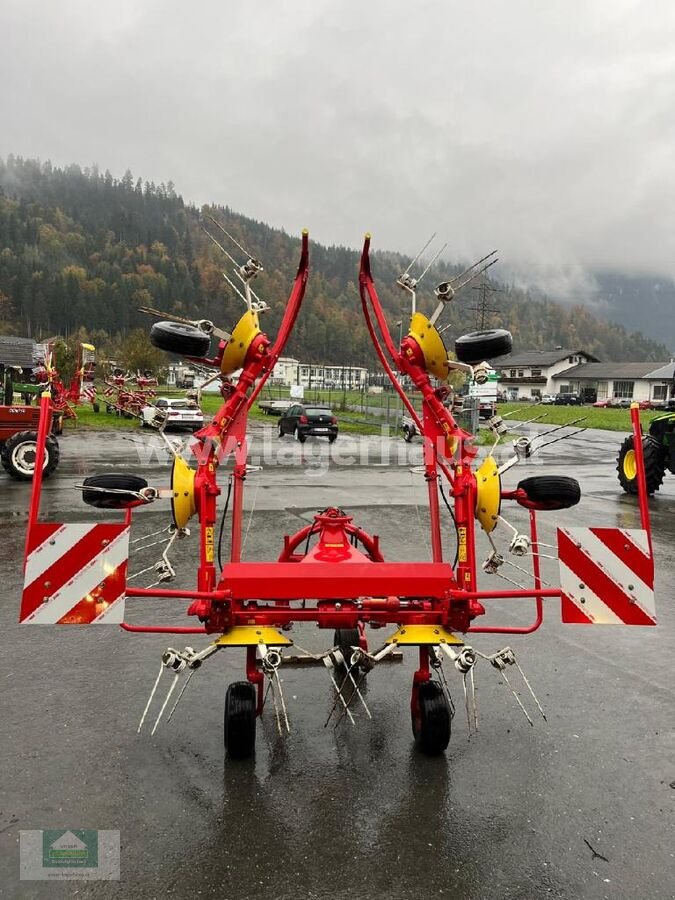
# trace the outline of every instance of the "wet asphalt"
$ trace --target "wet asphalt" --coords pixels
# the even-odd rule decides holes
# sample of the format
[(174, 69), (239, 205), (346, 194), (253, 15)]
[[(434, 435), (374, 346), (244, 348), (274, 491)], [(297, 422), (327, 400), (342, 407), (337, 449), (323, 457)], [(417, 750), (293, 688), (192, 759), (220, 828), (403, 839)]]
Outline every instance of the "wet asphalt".
[[(662, 491), (650, 502), (656, 555), (658, 628), (562, 626), (557, 601), (547, 601), (544, 626), (531, 636), (475, 635), (472, 644), (485, 653), (512, 645), (548, 716), (529, 725), (496, 670), (482, 665), (476, 673), (480, 731), (469, 739), (459, 676), (449, 675), (457, 706), (449, 750), (440, 758), (421, 757), (413, 747), (408, 706), (415, 653), (370, 673), (365, 694), (373, 719), (355, 708), (356, 725), (323, 726), (335, 696), (323, 667), (282, 671), (292, 733), (280, 739), (270, 709), (259, 723), (256, 759), (240, 763), (223, 761), (222, 708), (226, 685), (243, 677), (243, 650), (221, 651), (196, 674), (175, 716), (152, 737), (135, 731), (166, 645), (206, 645), (204, 637), (136, 636), (111, 628), (17, 626), (28, 487), (0, 476), (0, 553), (2, 652), (0, 659), (0, 896), (10, 898), (79, 897), (151, 898), (172, 897), (266, 898), (270, 900), (453, 897), (469, 899), (675, 898), (675, 539), (675, 476), (668, 475)], [(429, 559), (424, 480), (409, 469), (420, 462), (420, 444), (342, 435), (333, 447), (313, 439), (303, 447), (255, 426), (252, 451), (263, 470), (248, 478), (244, 558), (275, 559), (285, 532), (294, 532), (327, 504), (343, 506), (366, 529), (379, 534), (387, 559)], [(543, 451), (538, 460), (507, 473), (505, 485), (542, 472), (577, 475), (583, 490), (581, 505), (569, 511), (539, 515), (540, 540), (553, 544), (556, 524), (640, 527), (636, 500), (620, 492), (614, 461), (622, 435), (590, 431)], [(43, 519), (80, 522), (104, 517), (84, 506), (74, 485), (86, 474), (130, 470), (165, 485), (169, 468), (155, 436), (115, 434), (64, 435), (60, 468), (44, 488)], [(121, 836), (121, 882), (19, 882), (19, 829), (62, 828), (119, 829)], [(187, 624), (180, 601), (127, 602), (127, 620), (137, 623)], [(491, 603), (484, 624), (527, 624), (534, 615), (528, 601)], [(197, 531), (177, 549), (178, 586), (192, 584)], [(132, 538), (168, 525), (168, 512), (157, 504), (139, 513)], [(292, 633), (301, 647), (327, 650), (333, 635), (305, 625)], [(158, 559), (154, 549), (131, 561), (136, 571)], [(523, 509), (504, 510), (515, 525), (527, 524)], [(555, 562), (545, 559), (544, 577), (557, 584)], [(452, 558), (454, 532), (448, 521), (445, 553)], [(509, 587), (504, 581), (483, 578), (482, 586)], [(382, 642), (382, 632), (368, 631), (372, 646)]]

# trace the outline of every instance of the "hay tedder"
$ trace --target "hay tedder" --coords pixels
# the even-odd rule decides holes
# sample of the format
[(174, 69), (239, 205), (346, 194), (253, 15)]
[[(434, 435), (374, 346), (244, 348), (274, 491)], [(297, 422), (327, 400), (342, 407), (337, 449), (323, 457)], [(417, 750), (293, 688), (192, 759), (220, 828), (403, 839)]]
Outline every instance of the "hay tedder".
[(103, 397), (105, 404), (106, 413), (115, 413), (127, 418), (141, 418), (142, 410), (156, 397), (157, 379), (149, 371), (143, 374), (138, 373), (134, 376), (117, 369), (104, 381)]
[[(480, 459), (471, 437), (454, 422), (447, 383), (452, 370), (460, 370), (479, 380), (488, 374), (483, 361), (511, 350), (511, 336), (501, 328), (458, 337), (451, 360), (436, 322), (457, 291), (495, 261), (492, 254), (435, 290), (438, 305), (429, 318), (417, 309), (417, 283), (409, 267), (397, 281), (412, 303), (409, 328), (397, 347), (392, 339), (371, 272), (368, 235), (361, 256), (359, 287), (366, 324), (381, 363), (425, 442), (420, 470), (428, 495), (431, 560), (424, 562), (389, 562), (379, 538), (364, 531), (347, 511), (336, 506), (322, 509), (298, 533), (284, 536), (277, 560), (262, 562), (242, 560), (242, 510), (247, 470), (247, 415), (284, 348), (300, 310), (309, 271), (308, 235), (304, 232), (299, 266), (275, 341), (260, 329), (259, 315), (266, 307), (250, 287), (262, 264), (248, 255), (234, 266), (232, 283), (247, 307), (230, 334), (211, 323), (168, 316), (151, 327), (153, 345), (211, 368), (224, 400), (213, 420), (194, 436), (190, 464), (181, 456), (181, 446), (164, 438), (173, 458), (167, 486), (150, 484), (141, 476), (116, 473), (90, 476), (80, 486), (84, 502), (98, 508), (123, 511), (119, 522), (70, 524), (39, 522), (40, 477), (34, 479), (26, 545), (25, 579), (20, 618), (26, 624), (116, 623), (128, 632), (212, 636), (204, 648), (166, 649), (138, 729), (149, 719), (154, 734), (167, 710), (171, 718), (194, 673), (219, 651), (243, 648), (246, 678), (229, 685), (224, 700), (224, 744), (228, 757), (243, 758), (254, 754), (257, 720), (270, 698), (279, 733), (290, 729), (281, 673), (287, 664), (315, 664), (329, 675), (335, 694), (330, 720), (354, 724), (356, 704), (370, 714), (360, 684), (382, 664), (413, 648), (417, 655), (410, 705), (414, 738), (422, 752), (438, 755), (448, 746), (454, 707), (447, 674), (459, 673), (470, 731), (477, 726), (473, 672), (479, 662), (490, 664), (508, 686), (514, 672), (513, 698), (531, 723), (524, 697), (544, 714), (510, 647), (485, 656), (466, 642), (472, 633), (527, 634), (540, 628), (545, 600), (560, 599), (564, 623), (655, 625), (651, 542), (637, 409), (633, 416), (642, 529), (559, 527), (557, 546), (539, 544), (536, 513), (571, 507), (580, 500), (579, 484), (572, 478), (549, 475), (527, 477), (511, 488), (502, 481), (509, 470), (544, 445), (542, 436), (518, 438), (508, 459), (499, 466), (492, 451)], [(130, 540), (133, 509), (155, 503), (170, 506), (171, 522), (157, 540), (165, 546), (149, 587), (131, 586), (138, 573), (126, 574), (130, 548), (150, 546), (154, 533)], [(193, 625), (138, 625), (125, 622), (124, 603), (140, 597), (183, 601)], [(175, 590), (166, 586), (176, 575), (169, 555), (176, 541), (188, 540), (191, 520), (198, 521), (198, 559), (195, 586)], [(523, 627), (480, 625), (487, 605), (494, 600), (525, 600), (533, 603), (534, 620)], [(290, 636), (296, 623), (312, 623), (332, 635), (323, 653), (302, 651)], [(499, 575), (507, 564), (531, 577), (531, 584), (503, 589), (482, 582)], [(560, 560), (560, 586), (552, 586), (541, 578), (540, 556)], [(526, 510), (530, 525), (524, 533), (508, 521), (503, 507), (515, 503)], [(456, 540), (453, 559), (445, 559), (441, 502), (449, 513), (450, 533)], [(419, 416), (401, 386), (401, 374), (412, 383), (423, 401)], [(44, 398), (38, 454), (42, 453), (47, 428), (48, 398)], [(507, 428), (496, 416), (490, 421), (495, 447)], [(220, 550), (228, 509), (231, 513), (227, 558)], [(227, 471), (226, 497), (219, 510), (219, 471)], [(170, 675), (168, 689), (155, 701), (163, 673)], [(479, 559), (478, 530), (487, 553)], [(218, 346), (210, 357), (212, 337)], [(385, 638), (372, 641), (385, 628)]]

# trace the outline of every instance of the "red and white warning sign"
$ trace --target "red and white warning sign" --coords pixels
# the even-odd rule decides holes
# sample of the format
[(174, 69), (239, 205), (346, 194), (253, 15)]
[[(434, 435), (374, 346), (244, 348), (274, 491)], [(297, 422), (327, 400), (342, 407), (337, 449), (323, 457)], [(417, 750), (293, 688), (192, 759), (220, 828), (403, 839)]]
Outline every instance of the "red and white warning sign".
[(617, 528), (558, 528), (558, 550), (562, 599), (562, 623), (600, 624), (655, 625), (654, 564), (650, 554), (647, 532), (643, 530), (625, 530)]
[(37, 523), (30, 531), (27, 553), (20, 619), (21, 624), (120, 624), (124, 616), (124, 597), (129, 549), (129, 526), (122, 524), (75, 524)]
[(96, 399), (96, 389), (93, 387), (88, 387), (86, 386), (82, 388), (82, 396), (91, 403)]

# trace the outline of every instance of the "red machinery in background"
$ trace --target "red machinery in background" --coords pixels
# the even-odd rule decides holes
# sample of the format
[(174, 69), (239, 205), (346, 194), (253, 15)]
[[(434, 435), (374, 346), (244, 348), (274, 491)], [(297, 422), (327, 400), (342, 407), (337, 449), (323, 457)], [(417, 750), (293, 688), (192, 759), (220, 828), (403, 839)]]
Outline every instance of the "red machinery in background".
[(157, 379), (151, 373), (137, 374), (133, 376), (118, 369), (106, 379), (103, 395), (107, 413), (115, 412), (122, 416), (139, 418), (144, 407), (148, 406), (156, 395)]
[[(407, 269), (397, 281), (411, 299), (410, 327), (398, 346), (393, 342), (372, 276), (367, 236), (362, 253), (359, 282), (363, 312), (378, 357), (424, 440), (424, 461), (420, 474), (427, 486), (432, 559), (426, 562), (388, 562), (379, 539), (360, 528), (346, 510), (330, 506), (294, 535), (285, 535), (277, 561), (257, 562), (242, 560), (242, 509), (247, 470), (247, 415), (286, 344), (298, 314), (308, 278), (308, 235), (304, 232), (299, 266), (275, 341), (260, 329), (259, 314), (265, 307), (250, 288), (262, 265), (250, 256), (240, 265), (228, 253), (247, 308), (230, 334), (210, 322), (167, 317), (152, 327), (153, 345), (212, 368), (224, 401), (211, 423), (196, 434), (191, 466), (167, 440), (173, 458), (169, 487), (151, 485), (141, 476), (116, 473), (87, 477), (81, 486), (84, 501), (97, 508), (125, 510), (122, 522), (69, 525), (37, 521), (41, 478), (35, 477), (27, 537), (22, 623), (118, 623), (128, 632), (213, 635), (203, 650), (167, 648), (138, 730), (150, 711), (163, 671), (173, 676), (151, 731), (155, 732), (181, 678), (185, 680), (169, 713), (170, 719), (192, 676), (211, 655), (224, 648), (245, 648), (245, 679), (230, 685), (225, 694), (224, 743), (230, 757), (249, 757), (254, 751), (257, 719), (271, 691), (279, 731), (290, 728), (279, 672), (291, 643), (287, 630), (299, 621), (335, 631), (330, 650), (310, 656), (329, 672), (336, 694), (333, 710), (353, 724), (352, 703), (367, 705), (359, 686), (366, 674), (401, 648), (415, 647), (419, 658), (410, 693), (414, 739), (425, 753), (442, 753), (449, 741), (454, 708), (444, 665), (461, 673), (470, 728), (476, 724), (473, 672), (478, 659), (486, 659), (505, 677), (510, 666), (522, 672), (509, 646), (488, 657), (469, 646), (461, 635), (477, 632), (527, 634), (541, 626), (545, 598), (561, 598), (563, 622), (654, 624), (653, 569), (638, 415), (633, 414), (643, 530), (559, 528), (561, 587), (543, 585), (536, 512), (572, 507), (580, 498), (578, 482), (565, 476), (532, 476), (507, 490), (501, 477), (519, 461), (533, 455), (545, 435), (516, 440), (512, 457), (500, 467), (491, 452), (480, 459), (469, 435), (458, 426), (447, 404), (450, 372), (457, 368), (480, 380), (486, 373), (485, 359), (510, 351), (510, 334), (500, 329), (458, 337), (451, 361), (436, 322), (457, 291), (494, 262), (493, 254), (435, 289), (438, 305), (429, 318), (417, 310), (417, 281)], [(171, 505), (171, 521), (161, 562), (152, 568), (157, 582), (148, 588), (130, 587), (127, 566), (133, 508), (165, 500)], [(195, 625), (131, 625), (124, 621), (124, 599), (151, 597), (183, 601)], [(173, 589), (163, 586), (176, 576), (168, 554), (176, 540), (188, 539), (188, 523), (195, 517), (199, 524), (196, 582), (193, 588)], [(534, 604), (534, 619), (527, 628), (477, 625), (490, 600), (530, 599)], [(510, 558), (531, 561), (532, 586), (509, 590), (480, 588), (478, 574), (497, 575)], [(220, 512), (222, 533), (228, 508), (231, 515), (228, 559), (220, 559), (218, 474), (231, 456), (227, 494)], [(457, 540), (454, 561), (444, 560), (441, 500), (448, 506)], [(502, 514), (502, 505), (510, 501), (529, 510), (529, 531), (521, 534)], [(396, 372), (409, 378), (422, 399), (422, 416), (418, 416), (402, 388)], [(366, 627), (393, 627), (386, 639), (370, 649)], [(498, 417), (490, 421), (496, 444), (507, 427)], [(478, 531), (485, 536), (487, 556), (479, 561)], [(217, 351), (209, 357), (212, 337), (218, 339)], [(40, 423), (40, 440), (46, 437), (46, 419)], [(519, 695), (513, 695), (529, 719)], [(495, 540), (506, 536), (502, 550)], [(632, 573), (628, 587), (624, 570)]]
[[(51, 393), (53, 413), (56, 421), (61, 423), (63, 419), (77, 419), (76, 407), (85, 402), (95, 403), (96, 391), (93, 385), (96, 364), (95, 359), (95, 347), (91, 344), (78, 341), (76, 367), (68, 387), (63, 382), (54, 360), (54, 342), (41, 345), (43, 354), (35, 371), (35, 376), (39, 385), (47, 385)], [(21, 393), (21, 385), (16, 389)], [(56, 430), (60, 433), (61, 425)]]

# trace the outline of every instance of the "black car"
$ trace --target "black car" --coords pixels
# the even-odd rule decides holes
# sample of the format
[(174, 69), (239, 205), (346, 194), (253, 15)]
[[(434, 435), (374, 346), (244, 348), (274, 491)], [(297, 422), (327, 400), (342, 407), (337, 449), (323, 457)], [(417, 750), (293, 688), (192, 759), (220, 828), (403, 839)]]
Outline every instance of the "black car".
[(294, 435), (299, 442), (304, 443), (308, 435), (327, 437), (330, 443), (334, 442), (338, 435), (338, 427), (337, 420), (329, 408), (312, 405), (293, 404), (280, 418), (278, 428), (279, 438), (288, 433)]
[(565, 393), (557, 394), (554, 401), (554, 405), (583, 405), (583, 399), (578, 393), (573, 392), (569, 393)]

